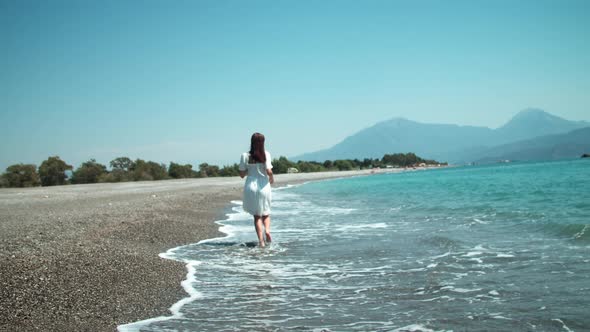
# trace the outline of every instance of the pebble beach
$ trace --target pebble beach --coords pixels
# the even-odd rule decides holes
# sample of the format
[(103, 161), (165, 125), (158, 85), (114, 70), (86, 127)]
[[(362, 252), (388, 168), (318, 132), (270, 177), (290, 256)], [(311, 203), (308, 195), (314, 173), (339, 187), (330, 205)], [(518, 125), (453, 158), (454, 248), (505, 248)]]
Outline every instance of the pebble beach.
[[(214, 221), (223, 218), (224, 209), (233, 200), (241, 199), (243, 180), (237, 177), (118, 183), (110, 183), (48, 187), (0, 189), (0, 330), (114, 331), (118, 325), (168, 313), (168, 308), (185, 295), (180, 283), (186, 276), (185, 266), (181, 263), (161, 258), (157, 255), (170, 248), (221, 235)], [(330, 172), (276, 175), (274, 187), (332, 178), (367, 175), (374, 171)]]

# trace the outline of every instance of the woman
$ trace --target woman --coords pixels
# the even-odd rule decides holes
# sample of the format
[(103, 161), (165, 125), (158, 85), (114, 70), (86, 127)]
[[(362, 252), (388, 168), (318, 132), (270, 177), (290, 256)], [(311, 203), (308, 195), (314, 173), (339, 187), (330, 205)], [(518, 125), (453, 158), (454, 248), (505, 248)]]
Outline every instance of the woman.
[(247, 177), (244, 187), (243, 202), (243, 210), (254, 216), (254, 223), (259, 242), (260, 247), (265, 247), (265, 238), (262, 236), (265, 229), (266, 243), (271, 243), (270, 225), (271, 185), (274, 181), (270, 154), (264, 148), (265, 136), (259, 133), (254, 133), (251, 138), (251, 142), (250, 151), (242, 154), (239, 166), (240, 178)]

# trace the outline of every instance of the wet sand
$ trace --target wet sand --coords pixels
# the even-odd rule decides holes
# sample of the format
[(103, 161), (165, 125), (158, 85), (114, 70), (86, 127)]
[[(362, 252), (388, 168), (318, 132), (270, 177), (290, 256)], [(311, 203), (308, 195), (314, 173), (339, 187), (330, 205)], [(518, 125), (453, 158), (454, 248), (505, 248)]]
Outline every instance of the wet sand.
[[(238, 177), (79, 185), (17, 189), (0, 189), (0, 330), (19, 331), (41, 330), (80, 331), (114, 331), (118, 325), (169, 313), (168, 308), (186, 295), (180, 284), (186, 275), (185, 266), (181, 263), (160, 258), (158, 254), (170, 248), (221, 235), (214, 221), (223, 218), (223, 212), (231, 200), (240, 200), (243, 180)], [(367, 171), (309, 173), (276, 175), (274, 187), (316, 180), (371, 174)]]

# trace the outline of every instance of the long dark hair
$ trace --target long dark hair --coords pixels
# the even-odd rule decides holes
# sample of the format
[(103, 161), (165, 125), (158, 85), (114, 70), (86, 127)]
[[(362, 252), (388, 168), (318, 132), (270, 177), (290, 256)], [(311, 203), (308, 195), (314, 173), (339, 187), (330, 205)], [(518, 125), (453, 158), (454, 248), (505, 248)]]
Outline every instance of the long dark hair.
[(249, 153), (250, 153), (250, 159), (257, 163), (266, 163), (266, 157), (264, 145), (265, 139), (264, 135), (260, 133), (254, 133), (251, 138), (251, 145)]

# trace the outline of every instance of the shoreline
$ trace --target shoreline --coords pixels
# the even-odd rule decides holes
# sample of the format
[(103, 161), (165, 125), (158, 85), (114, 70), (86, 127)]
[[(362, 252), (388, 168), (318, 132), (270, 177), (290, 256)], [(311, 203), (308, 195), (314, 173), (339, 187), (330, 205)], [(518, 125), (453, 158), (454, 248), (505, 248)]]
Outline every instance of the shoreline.
[[(87, 330), (114, 331), (117, 326), (159, 316), (170, 316), (169, 308), (187, 295), (180, 283), (186, 278), (185, 264), (158, 257), (168, 249), (223, 235), (214, 221), (220, 220), (225, 208), (233, 200), (240, 200), (243, 180), (238, 177), (225, 178), (186, 179), (142, 182), (109, 183), (27, 188), (3, 188), (0, 192), (0, 329), (17, 330)], [(275, 187), (297, 184), (313, 181), (404, 171), (398, 170), (373, 170), (286, 174), (275, 175)]]

